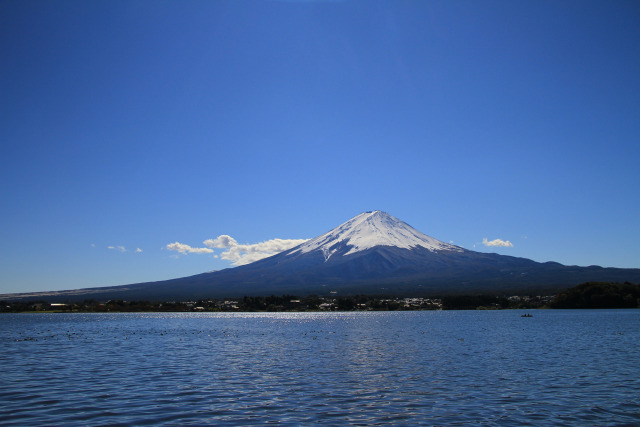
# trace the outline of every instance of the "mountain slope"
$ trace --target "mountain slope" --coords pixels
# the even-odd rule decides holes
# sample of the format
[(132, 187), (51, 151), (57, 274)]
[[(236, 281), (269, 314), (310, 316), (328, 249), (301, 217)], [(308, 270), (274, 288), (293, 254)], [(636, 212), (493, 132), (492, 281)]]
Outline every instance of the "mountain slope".
[(542, 293), (549, 294), (588, 281), (611, 281), (640, 283), (640, 269), (565, 266), (554, 262), (540, 263), (528, 259), (473, 251), (440, 241), (424, 234), (385, 212), (374, 211), (363, 213), (324, 234), (282, 253), (239, 267), (170, 280), (121, 286), (25, 295), (30, 298), (45, 298), (52, 301), (91, 298), (99, 299), (160, 300), (235, 297), (246, 295), (293, 294), (300, 295), (337, 293), (342, 294), (386, 294), (416, 296), (473, 293), (505, 294)]

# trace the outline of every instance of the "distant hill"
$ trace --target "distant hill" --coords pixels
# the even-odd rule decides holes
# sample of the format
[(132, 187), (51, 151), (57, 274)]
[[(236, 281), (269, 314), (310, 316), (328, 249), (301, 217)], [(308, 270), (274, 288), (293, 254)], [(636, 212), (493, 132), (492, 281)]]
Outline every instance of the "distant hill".
[(640, 308), (640, 285), (636, 285), (629, 283), (616, 283), (588, 282), (569, 289), (557, 295), (551, 305), (554, 308), (588, 309), (599, 308)]
[(282, 253), (243, 266), (176, 279), (111, 287), (40, 293), (0, 295), (0, 299), (45, 299), (51, 301), (80, 300), (89, 298), (98, 299), (152, 300), (159, 301), (290, 294), (297, 295), (363, 294), (376, 295), (418, 296), (476, 294), (553, 294), (581, 283), (592, 281), (621, 282), (640, 282), (640, 269), (631, 269), (567, 266), (553, 262), (540, 263), (528, 259), (473, 251), (437, 240), (418, 231), (402, 221), (384, 212), (375, 211), (362, 213), (330, 231)]

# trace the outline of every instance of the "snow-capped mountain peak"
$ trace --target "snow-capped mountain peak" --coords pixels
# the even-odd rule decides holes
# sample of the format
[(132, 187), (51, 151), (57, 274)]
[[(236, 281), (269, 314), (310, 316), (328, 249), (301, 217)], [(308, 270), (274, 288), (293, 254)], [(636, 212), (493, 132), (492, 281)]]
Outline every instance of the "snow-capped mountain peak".
[(326, 260), (346, 245), (350, 249), (342, 254), (347, 255), (366, 250), (378, 246), (389, 246), (406, 249), (422, 247), (431, 251), (450, 251), (463, 252), (462, 248), (435, 239), (416, 230), (404, 222), (384, 212), (377, 210), (360, 214), (332, 230), (322, 235), (308, 241), (292, 251), (291, 254), (298, 252), (305, 253), (316, 251), (322, 251)]

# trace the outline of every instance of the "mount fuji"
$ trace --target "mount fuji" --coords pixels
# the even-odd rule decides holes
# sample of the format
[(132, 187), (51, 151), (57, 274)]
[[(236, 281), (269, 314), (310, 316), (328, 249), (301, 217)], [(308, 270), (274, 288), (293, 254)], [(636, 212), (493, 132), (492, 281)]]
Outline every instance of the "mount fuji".
[[(554, 262), (539, 263), (528, 259), (473, 251), (437, 240), (416, 230), (406, 223), (382, 211), (371, 211), (360, 214), (326, 233), (288, 250), (243, 266), (171, 280), (102, 288), (95, 288), (37, 294), (41, 298), (52, 300), (65, 300), (89, 298), (101, 299), (158, 300), (238, 297), (245, 295), (274, 295), (381, 294), (404, 296), (425, 296), (455, 294), (549, 294), (587, 281), (640, 282), (640, 269), (631, 269), (567, 266)], [(35, 298), (35, 294), (23, 294), (23, 297)]]

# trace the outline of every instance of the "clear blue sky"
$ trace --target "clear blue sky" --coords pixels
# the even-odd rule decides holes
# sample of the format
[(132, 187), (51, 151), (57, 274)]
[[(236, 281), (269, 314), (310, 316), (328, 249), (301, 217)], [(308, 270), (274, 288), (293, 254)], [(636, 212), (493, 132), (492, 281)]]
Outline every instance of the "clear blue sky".
[[(636, 1), (118, 1), (11, 1), (0, 1), (0, 179), (0, 293), (116, 285), (173, 278), (232, 266), (220, 248), (190, 253), (167, 249), (173, 243), (205, 249), (203, 241), (227, 234), (240, 243), (315, 237), (364, 211), (382, 209), (435, 238), (468, 248), (567, 264), (640, 268), (640, 3)], [(484, 246), (483, 239), (509, 241), (513, 246)]]

